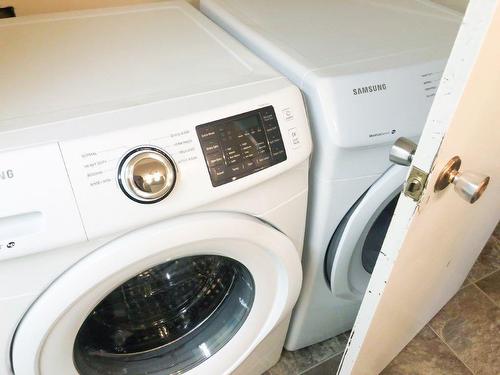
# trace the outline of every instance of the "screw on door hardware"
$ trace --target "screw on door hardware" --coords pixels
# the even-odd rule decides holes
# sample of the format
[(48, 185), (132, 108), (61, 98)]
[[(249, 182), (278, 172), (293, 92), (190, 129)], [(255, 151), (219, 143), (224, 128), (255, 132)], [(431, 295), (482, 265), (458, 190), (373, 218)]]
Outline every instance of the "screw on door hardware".
[(415, 201), (419, 201), (422, 195), (428, 176), (428, 174), (418, 168), (413, 166), (411, 170), (408, 178), (405, 185), (404, 194), (411, 198)]
[(8, 248), (13, 248), (15, 246), (15, 242), (13, 241), (9, 242), (6, 246)]

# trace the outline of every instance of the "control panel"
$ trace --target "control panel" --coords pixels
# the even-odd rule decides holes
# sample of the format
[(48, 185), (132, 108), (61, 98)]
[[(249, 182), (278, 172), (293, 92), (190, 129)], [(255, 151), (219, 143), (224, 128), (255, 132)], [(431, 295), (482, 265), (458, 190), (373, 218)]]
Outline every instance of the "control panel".
[[(275, 209), (307, 189), (307, 164), (312, 145), (303, 101), (300, 91), (283, 78), (226, 90), (191, 96), (177, 100), (162, 101), (115, 111), (107, 111), (93, 115), (74, 118), (48, 125), (51, 130), (37, 135), (35, 146), (24, 147), (19, 135), (2, 137), (2, 145), (19, 142), (16, 147), (0, 151), (0, 193), (6, 198), (0, 205), (0, 259), (22, 256), (52, 248), (59, 248), (87, 240), (103, 239), (187, 213), (216, 210), (242, 212), (259, 216)], [(59, 142), (46, 142), (55, 135), (59, 135)], [(44, 181), (34, 190), (33, 181)]]
[(271, 105), (263, 108), (212, 122), (196, 126), (196, 130), (202, 149), (213, 187), (219, 186), (254, 173), (284, 161), (287, 157), (282, 137), (275, 112)]
[[(155, 103), (147, 106), (138, 106), (122, 112), (105, 113), (94, 118), (71, 120), (82, 123), (82, 132), (89, 135), (62, 140), (59, 145), (78, 207), (77, 213), (83, 223), (87, 237), (93, 239), (146, 225), (209, 205), (220, 205), (210, 207), (226, 207), (225, 197), (246, 196), (246, 192), (253, 197), (266, 189), (260, 185), (269, 186), (280, 183), (281, 179), (290, 179), (295, 173), (287, 173), (307, 160), (311, 150), (311, 141), (302, 97), (299, 90), (284, 80), (267, 81), (262, 89), (251, 87), (249, 99), (221, 102), (221, 94), (189, 97), (180, 108), (176, 101)], [(235, 199), (234, 203), (244, 208), (234, 210), (260, 214), (276, 207), (288, 193), (297, 194), (305, 189), (301, 179), (299, 184), (281, 189), (279, 193), (257, 199)], [(100, 133), (102, 126), (109, 126), (117, 129)]]

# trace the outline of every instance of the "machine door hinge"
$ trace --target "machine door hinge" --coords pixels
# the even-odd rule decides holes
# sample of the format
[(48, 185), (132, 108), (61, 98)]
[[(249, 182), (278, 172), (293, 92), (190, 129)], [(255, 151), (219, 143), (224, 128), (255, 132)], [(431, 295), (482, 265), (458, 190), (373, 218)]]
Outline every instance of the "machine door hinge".
[(427, 182), (428, 174), (425, 172), (414, 166), (412, 166), (410, 173), (404, 187), (404, 194), (412, 199), (417, 202), (419, 201), (422, 195)]

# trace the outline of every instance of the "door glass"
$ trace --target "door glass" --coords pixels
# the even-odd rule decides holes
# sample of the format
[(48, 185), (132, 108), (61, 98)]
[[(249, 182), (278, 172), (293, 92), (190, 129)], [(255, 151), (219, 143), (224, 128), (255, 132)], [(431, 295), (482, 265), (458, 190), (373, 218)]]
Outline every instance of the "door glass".
[(130, 279), (114, 290), (95, 307), (84, 322), (77, 335), (73, 348), (75, 365), (80, 375), (109, 374), (163, 374), (182, 373), (200, 364), (219, 350), (234, 336), (249, 314), (254, 298), (254, 281), (247, 268), (235, 260), (221, 256), (208, 255), (181, 258), (151, 268)]
[[(350, 265), (350, 271), (349, 275), (351, 285), (361, 293), (364, 293), (367, 283), (375, 265), (386, 235), (400, 195), (400, 188), (388, 196), (386, 201), (376, 210), (372, 217), (366, 217), (365, 226), (361, 232), (361, 235), (354, 235), (346, 230), (352, 216), (362, 201), (365, 197), (364, 193), (348, 212), (339, 224), (334, 233), (328, 247), (325, 259), (325, 276), (330, 287), (332, 282), (331, 275), (334, 261), (342, 239), (347, 238), (351, 238), (347, 243), (351, 246), (349, 253), (352, 259)], [(368, 272), (368, 278), (364, 277)]]
[(381, 249), (397, 203), (400, 194), (397, 194), (380, 213), (374, 222), (367, 235), (362, 248), (362, 264), (364, 269), (371, 274), (375, 265)]

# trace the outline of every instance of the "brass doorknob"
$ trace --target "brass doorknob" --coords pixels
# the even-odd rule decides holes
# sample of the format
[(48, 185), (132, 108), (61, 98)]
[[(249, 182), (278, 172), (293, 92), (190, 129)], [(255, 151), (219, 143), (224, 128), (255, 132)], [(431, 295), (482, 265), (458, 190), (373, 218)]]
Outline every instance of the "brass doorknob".
[(476, 202), (482, 195), (486, 189), (490, 181), (490, 177), (482, 174), (468, 171), (461, 173), (459, 171), (461, 164), (461, 160), (457, 155), (449, 161), (440, 173), (435, 184), (434, 189), (435, 192), (445, 189), (449, 184), (453, 184), (455, 192), (457, 192), (460, 197), (472, 204)]

